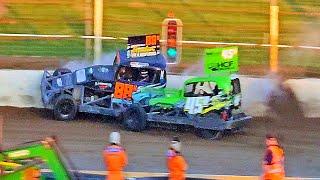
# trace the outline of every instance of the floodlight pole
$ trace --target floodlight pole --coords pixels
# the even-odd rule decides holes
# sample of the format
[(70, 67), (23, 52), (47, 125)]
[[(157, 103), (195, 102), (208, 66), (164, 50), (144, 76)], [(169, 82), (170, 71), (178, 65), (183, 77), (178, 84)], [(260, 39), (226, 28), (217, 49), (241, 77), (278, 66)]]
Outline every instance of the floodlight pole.
[(270, 0), (270, 46), (270, 68), (271, 72), (276, 73), (278, 72), (278, 47), (279, 29), (279, 17), (278, 19), (279, 8), (277, 0)]
[(101, 59), (102, 49), (102, 38), (101, 40), (102, 34), (103, 16), (103, 0), (95, 0), (94, 5), (94, 37), (95, 35), (94, 43), (94, 61), (96, 62), (100, 60)]

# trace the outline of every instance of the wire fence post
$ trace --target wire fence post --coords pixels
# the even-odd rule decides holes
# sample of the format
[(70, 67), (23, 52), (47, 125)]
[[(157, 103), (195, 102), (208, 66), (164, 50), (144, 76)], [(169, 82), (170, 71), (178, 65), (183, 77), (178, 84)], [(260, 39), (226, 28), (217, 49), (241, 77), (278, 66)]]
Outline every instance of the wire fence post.
[(102, 34), (103, 16), (103, 0), (95, 0), (94, 5), (94, 37), (95, 35), (94, 44), (94, 61), (96, 62), (100, 60), (101, 59), (102, 49), (102, 38), (101, 40)]
[(270, 46), (270, 68), (271, 72), (277, 73), (278, 71), (278, 46), (279, 28), (279, 20), (278, 18), (279, 8), (277, 0), (270, 0)]
[[(93, 18), (92, 19), (93, 14), (92, 9), (93, 7), (92, 0), (85, 0), (84, 6), (85, 20), (85, 35), (88, 36), (92, 36), (93, 34), (92, 26), (92, 22)], [(85, 59), (87, 60), (91, 60), (92, 58), (92, 39), (88, 38), (86, 39), (85, 40)]]

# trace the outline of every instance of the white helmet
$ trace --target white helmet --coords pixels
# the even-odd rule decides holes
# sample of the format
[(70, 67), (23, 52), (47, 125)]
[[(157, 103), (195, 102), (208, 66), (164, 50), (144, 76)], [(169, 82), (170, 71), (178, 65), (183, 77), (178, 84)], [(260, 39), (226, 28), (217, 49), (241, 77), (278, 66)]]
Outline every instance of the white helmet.
[(177, 141), (171, 141), (171, 143), (170, 147), (176, 151), (179, 152), (181, 152), (181, 142)]
[(109, 141), (111, 143), (118, 144), (119, 146), (120, 142), (120, 133), (118, 132), (112, 132), (111, 134), (110, 132)]

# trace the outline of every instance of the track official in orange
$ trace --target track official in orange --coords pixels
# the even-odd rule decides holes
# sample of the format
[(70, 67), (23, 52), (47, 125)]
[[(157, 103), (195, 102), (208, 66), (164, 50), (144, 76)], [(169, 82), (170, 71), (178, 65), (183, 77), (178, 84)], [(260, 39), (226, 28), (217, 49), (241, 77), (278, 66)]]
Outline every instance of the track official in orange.
[(120, 146), (120, 134), (117, 132), (112, 132), (110, 135), (109, 139), (110, 145), (105, 148), (103, 152), (104, 162), (105, 163), (108, 174), (106, 177), (107, 180), (124, 180), (123, 170), (126, 166), (128, 162), (127, 161), (127, 155), (124, 148)]
[(266, 137), (266, 149), (263, 162), (263, 172), (262, 179), (265, 180), (282, 180), (285, 178), (284, 159), (284, 150), (280, 147), (277, 139), (274, 135), (268, 134)]
[(173, 141), (171, 141), (170, 147), (167, 153), (167, 166), (169, 173), (169, 180), (184, 180), (186, 179), (185, 176), (188, 166), (184, 158), (181, 153), (181, 143), (178, 138), (174, 138)]

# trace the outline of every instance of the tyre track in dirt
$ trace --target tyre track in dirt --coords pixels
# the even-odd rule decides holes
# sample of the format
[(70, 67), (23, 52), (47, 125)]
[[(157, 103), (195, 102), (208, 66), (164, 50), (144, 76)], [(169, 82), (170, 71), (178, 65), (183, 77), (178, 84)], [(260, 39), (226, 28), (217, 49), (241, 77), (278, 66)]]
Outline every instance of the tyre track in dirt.
[(287, 175), (292, 176), (300, 176), (311, 177), (320, 176), (320, 160), (319, 153), (320, 146), (319, 119), (314, 119), (302, 120), (299, 122), (277, 122), (268, 120), (265, 118), (254, 119), (245, 129), (244, 133), (237, 134), (228, 136), (219, 141), (210, 141), (201, 139), (197, 137), (191, 132), (180, 132), (158, 128), (139, 133), (124, 131), (119, 124), (107, 117), (92, 115), (88, 115), (80, 114), (77, 120), (69, 122), (61, 122), (53, 120), (51, 112), (44, 109), (0, 107), (0, 114), (5, 118), (4, 129), (4, 146), (6, 147), (24, 142), (43, 138), (49, 135), (56, 135), (59, 139), (65, 153), (72, 161), (76, 169), (100, 170), (104, 170), (101, 155), (102, 150), (107, 143), (108, 139), (108, 135), (111, 131), (118, 130), (122, 135), (122, 141), (129, 154), (129, 165), (126, 170), (131, 171), (166, 172), (165, 161), (165, 154), (167, 149), (168, 143), (172, 136), (179, 136), (183, 143), (183, 152), (190, 166), (188, 173), (221, 174), (256, 175), (260, 174), (260, 163), (263, 150), (264, 135), (270, 129), (274, 129), (277, 127), (286, 152)]

